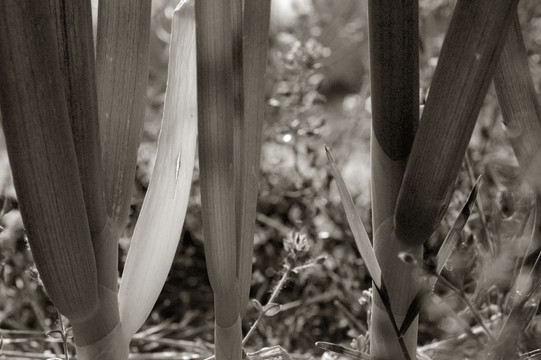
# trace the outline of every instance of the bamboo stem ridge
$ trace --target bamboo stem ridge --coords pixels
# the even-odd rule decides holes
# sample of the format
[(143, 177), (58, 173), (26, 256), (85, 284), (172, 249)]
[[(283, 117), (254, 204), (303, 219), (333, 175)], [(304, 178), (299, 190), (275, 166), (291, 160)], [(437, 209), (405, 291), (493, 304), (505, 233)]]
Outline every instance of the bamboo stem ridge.
[(214, 292), (215, 316), (215, 347), (217, 360), (241, 358), (242, 341), (241, 319), (245, 311), (250, 289), (252, 258), (258, 185), (258, 174), (264, 106), (264, 87), (267, 53), (267, 41), (270, 18), (270, 1), (247, 1), (237, 0), (218, 1), (196, 1), (197, 75), (199, 149), (202, 209), (206, 259), (209, 278)]
[(92, 344), (105, 337), (119, 324), (118, 302), (116, 295), (117, 280), (118, 276), (116, 262), (112, 259), (104, 263), (102, 259), (108, 259), (108, 244), (116, 244), (107, 221), (104, 192), (100, 142), (94, 58), (94, 53), (90, 4), (86, 1), (58, 1), (52, 2), (52, 14), (56, 21), (56, 29), (60, 67), (63, 73), (65, 97), (67, 101), (72, 132), (87, 216), (97, 266), (99, 293), (99, 307), (93, 317), (82, 322), (73, 320), (72, 324), (77, 344), (82, 345)]
[[(235, 201), (236, 185), (234, 170), (235, 127), (239, 124), (234, 104), (233, 73), (231, 9), (233, 4), (231, 0), (217, 1), (203, 1), (196, 1), (197, 80), (199, 149), (202, 211), (205, 253), (209, 278), (215, 297), (215, 334), (216, 356), (217, 360), (230, 359), (241, 359), (241, 342), (231, 340), (243, 338), (241, 334), (231, 334), (231, 331), (240, 332), (240, 326), (235, 326), (239, 320), (239, 286), (236, 274), (237, 254)], [(220, 329), (234, 329), (227, 332)]]
[[(0, 4), (1, 21), (0, 30), (0, 77), (2, 84), (0, 95), (6, 141), (13, 169), (14, 179), (30, 241), (33, 246), (35, 261), (51, 297), (62, 311), (73, 318), (84, 318), (97, 308), (97, 288), (96, 269), (93, 254), (81, 187), (78, 176), (77, 163), (59, 65), (53, 25), (47, 4), (43, 5), (28, 1), (5, 1)], [(62, 227), (55, 220), (58, 216), (62, 218)], [(25, 149), (24, 155), (20, 149)]]
[(148, 77), (151, 0), (100, 0), (98, 10), (98, 26), (96, 56), (96, 67), (101, 141), (103, 157), (103, 169), (105, 177), (105, 194), (107, 211), (114, 233), (117, 239), (125, 227), (128, 215), (136, 167), (137, 152), (143, 123), (146, 88)]
[[(201, 195), (206, 254), (209, 259), (208, 265), (211, 284), (217, 296), (235, 303), (237, 286), (235, 270), (236, 258), (235, 219), (235, 192), (233, 168), (233, 122), (235, 117), (233, 105), (233, 94), (229, 87), (232, 83), (232, 58), (230, 17), (223, 15), (229, 13), (231, 6), (230, 1), (226, 0), (212, 5), (210, 1), (196, 1), (196, 25), (198, 77), (199, 150), (202, 195)], [(237, 319), (236, 314), (222, 317), (216, 320), (225, 327), (232, 326)], [(232, 304), (230, 312), (238, 311), (238, 304)], [(221, 35), (222, 41), (216, 41)]]
[[(399, 327), (406, 314), (408, 306), (419, 288), (413, 277), (413, 269), (402, 262), (397, 255), (405, 250), (417, 258), (421, 258), (422, 250), (419, 245), (412, 247), (400, 243), (394, 234), (393, 223), (394, 210), (406, 164), (417, 126), (419, 115), (418, 90), (419, 86), (418, 65), (418, 2), (414, 0), (390, 1), (371, 0), (369, 4), (369, 26), (372, 120), (371, 153), (372, 185), (372, 206), (374, 237), (374, 248), (389, 295), (393, 316)], [(379, 359), (403, 359), (406, 355), (414, 359), (417, 343), (417, 321), (413, 322), (403, 339), (409, 354), (405, 354), (398, 341), (397, 336), (377, 290), (374, 288), (374, 304), (372, 308), (371, 347), (371, 355)]]
[(92, 29), (92, 19), (90, 3), (84, 0), (69, 1), (61, 0), (51, 1), (51, 9), (56, 22), (56, 33), (58, 41), (58, 58), (64, 79), (64, 89), (66, 96), (77, 158), (89, 224), (92, 235), (99, 235), (103, 230), (106, 223), (105, 203), (101, 154), (95, 70), (95, 60)]
[(419, 127), (415, 138), (398, 199), (395, 217), (395, 227), (399, 240), (411, 245), (424, 243), (434, 230), (445, 213), (450, 199), (452, 186), (457, 176), (482, 103), (495, 70), (510, 25), (517, 9), (518, 0), (459, 0), (455, 8), (449, 29), (446, 36)]
[(7, 146), (22, 214), (36, 264), (48, 294), (59, 310), (73, 322), (84, 322), (93, 317), (98, 310), (98, 276), (78, 167), (63, 79), (58, 61), (59, 57), (54, 25), (48, 2), (14, 1), (0, 1), (0, 100)]
[(240, 140), (244, 151), (241, 151), (240, 190), (237, 199), (240, 211), (238, 218), (240, 219), (238, 240), (240, 240), (239, 258), (237, 272), (239, 280), (240, 308), (241, 317), (245, 313), (249, 295), (251, 282), (253, 249), (257, 200), (259, 185), (258, 180), (263, 126), (265, 110), (265, 77), (267, 61), (268, 39), (270, 20), (270, 1), (266, 0), (261, 1), (249, 0), (244, 2), (243, 31), (244, 35), (243, 50), (243, 83), (244, 101), (243, 132)]
[(514, 14), (513, 22), (501, 54), (494, 76), (494, 83), (507, 135), (512, 145), (517, 158), (524, 174), (525, 178), (536, 192), (541, 194), (541, 153), (539, 147), (541, 143), (541, 111), (528, 64), (528, 58), (521, 31), (518, 14)]

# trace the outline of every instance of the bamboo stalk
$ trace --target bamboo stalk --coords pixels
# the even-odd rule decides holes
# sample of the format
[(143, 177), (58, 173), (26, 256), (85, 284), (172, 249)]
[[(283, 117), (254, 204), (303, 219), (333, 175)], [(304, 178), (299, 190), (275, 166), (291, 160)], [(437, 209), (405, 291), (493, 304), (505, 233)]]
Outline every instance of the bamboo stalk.
[(105, 226), (106, 219), (100, 144), (94, 56), (91, 9), (89, 1), (83, 0), (70, 1), (62, 0), (55, 0), (50, 4), (56, 21), (56, 30), (60, 68), (65, 80), (64, 85), (75, 148), (90, 229), (92, 234), (99, 234)]
[[(126, 341), (121, 330), (121, 325), (119, 322), (112, 331), (104, 337), (98, 340), (98, 341), (87, 346), (77, 346), (77, 360), (93, 360), (97, 359), (102, 360), (127, 360), (129, 356), (129, 348), (125, 344)], [(116, 292), (115, 294), (115, 300), (116, 298)]]
[(267, 61), (268, 35), (270, 20), (270, 1), (247, 0), (244, 4), (244, 23), (243, 27), (244, 37), (243, 49), (244, 87), (244, 107), (243, 134), (241, 141), (244, 151), (241, 151), (240, 188), (237, 200), (240, 204), (238, 218), (241, 222), (238, 224), (240, 248), (237, 253), (238, 259), (237, 275), (239, 279), (240, 309), (241, 317), (245, 312), (250, 290), (252, 270), (252, 262), (257, 199), (259, 184), (258, 178), (262, 137), (262, 128), (265, 111), (265, 77)]
[[(397, 254), (406, 251), (420, 261), (422, 254), (422, 246), (409, 246), (399, 242), (394, 234), (393, 223), (394, 210), (404, 171), (413, 140), (419, 117), (418, 34), (418, 4), (417, 0), (389, 1), (378, 1), (374, 0), (369, 2), (369, 24), (372, 121), (373, 126), (371, 142), (372, 194), (372, 206), (374, 237), (374, 248), (389, 295), (393, 315), (398, 327), (402, 323), (408, 308), (418, 289), (418, 285), (413, 277), (414, 269), (401, 261)], [(374, 294), (371, 327), (371, 355), (379, 359), (398, 359), (405, 358), (404, 350), (397, 339), (395, 330), (376, 287)], [(409, 358), (415, 358), (417, 342), (417, 319), (403, 337)]]
[(177, 248), (180, 238), (188, 203), (196, 150), (197, 128), (195, 13), (193, 0), (182, 0), (173, 13), (168, 76), (168, 85), (165, 96), (164, 110), (155, 166), (148, 190), (133, 235), (124, 270), (119, 292), (119, 300), (122, 328), (126, 341), (130, 339), (146, 320), (154, 305), (165, 282)]
[(240, 262), (239, 254), (242, 248), (242, 234), (241, 230), (242, 208), (242, 204), (240, 200), (242, 190), (243, 176), (242, 172), (243, 164), (243, 151), (245, 150), (243, 144), (245, 133), (243, 77), (244, 79), (243, 67), (243, 0), (231, 0), (231, 6), (230, 11), (231, 20), (232, 66), (232, 84), (231, 89), (233, 96), (234, 119), (233, 132), (233, 140), (234, 144), (233, 157), (233, 170), (235, 186), (235, 202), (236, 224), (235, 222), (236, 240), (237, 268), (236, 273), (238, 277), (239, 271), (238, 266)]
[[(136, 167), (137, 152), (143, 123), (149, 60), (149, 46), (151, 0), (101, 0), (98, 9), (98, 28), (96, 54), (96, 67), (100, 128), (103, 159), (103, 169), (105, 176), (105, 196), (107, 210), (116, 239), (123, 230), (127, 221)], [(116, 243), (111, 242), (110, 253), (116, 263), (117, 257)]]
[(459, 0), (455, 8), (449, 29), (445, 39), (418, 130), (415, 138), (397, 203), (395, 218), (396, 233), (401, 242), (412, 245), (425, 243), (445, 213), (452, 191), (452, 186), (457, 176), (479, 112), (503, 46), (510, 25), (517, 8), (518, 0)]
[(506, 39), (494, 76), (494, 83), (504, 122), (507, 135), (512, 145), (526, 180), (539, 195), (541, 189), (541, 154), (539, 148), (541, 141), (541, 112), (528, 64), (528, 58), (517, 13), (513, 17), (513, 23)]
[(51, 3), (51, 9), (56, 22), (56, 30), (60, 68), (64, 79), (64, 86), (77, 160), (89, 227), (97, 266), (99, 290), (99, 310), (82, 324), (72, 320), (75, 338), (78, 345), (86, 345), (94, 343), (108, 335), (119, 323), (118, 301), (116, 297), (117, 279), (117, 262), (109, 258), (107, 243), (116, 242), (107, 223), (106, 214), (98, 121), (97, 95), (96, 91), (92, 21), (90, 3), (84, 0), (72, 1), (56, 1)]
[[(94, 242), (99, 244), (96, 258), (99, 271), (107, 274), (100, 286), (101, 315), (106, 317), (115, 310), (118, 318), (117, 273), (118, 251), (117, 240), (124, 228), (128, 215), (133, 181), (135, 174), (135, 165), (144, 112), (144, 99), (148, 73), (150, 20), (151, 0), (130, 1), (126, 0), (100, 1), (98, 9), (98, 31), (96, 45), (96, 71), (99, 112), (99, 122), (103, 167), (107, 220), (106, 226)], [(117, 319), (117, 325), (106, 336), (84, 348), (79, 347), (78, 351), (85, 356), (93, 358), (98, 355), (106, 359), (123, 359), (127, 357), (129, 340), (123, 333)]]
[(55, 25), (51, 15), (48, 3), (29, 1), (1, 1), (0, 6), (0, 98), (7, 146), (22, 214), (35, 261), (48, 294), (59, 310), (73, 322), (83, 323), (93, 316), (98, 307), (98, 291), (97, 272), (73, 140), (63, 79), (58, 61), (58, 49), (55, 37)]
[(239, 310), (237, 266), (236, 217), (234, 162), (235, 151), (234, 136), (234, 128), (237, 122), (234, 102), (233, 75), (231, 8), (232, 4), (230, 0), (221, 1), (196, 1), (197, 80), (199, 147), (202, 210), (205, 252), (209, 278), (215, 297), (215, 339), (217, 359), (241, 359), (241, 328)]

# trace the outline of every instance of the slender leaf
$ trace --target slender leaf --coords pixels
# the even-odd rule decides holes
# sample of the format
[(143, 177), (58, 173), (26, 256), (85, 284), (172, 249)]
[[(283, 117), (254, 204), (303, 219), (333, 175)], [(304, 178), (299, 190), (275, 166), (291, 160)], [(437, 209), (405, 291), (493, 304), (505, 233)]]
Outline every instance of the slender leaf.
[(430, 294), (432, 288), (436, 282), (443, 269), (445, 264), (461, 238), (461, 233), (469, 218), (477, 197), (480, 180), (480, 176), (475, 183), (470, 193), (466, 202), (452, 227), (449, 231), (440, 248), (436, 257), (436, 267), (434, 270), (434, 276), (430, 278), (427, 285), (419, 290), (409, 307), (400, 329), (400, 334), (405, 334), (408, 330), (412, 323), (419, 313), (426, 297)]
[(236, 235), (236, 251), (237, 261), (236, 276), (239, 277), (241, 263), (245, 262), (239, 256), (244, 243), (241, 225), (242, 219), (242, 211), (241, 193), (245, 191), (242, 188), (245, 176), (242, 172), (243, 166), (243, 151), (251, 151), (245, 148), (244, 140), (245, 134), (244, 103), (244, 97), (243, 84), (244, 80), (243, 67), (244, 62), (243, 55), (243, 21), (243, 0), (230, 0), (230, 8), (229, 13), (231, 17), (230, 25), (232, 50), (232, 80), (231, 87), (234, 113), (233, 122), (233, 169), (235, 186), (234, 190), (235, 194), (235, 206), (236, 222), (235, 227)]
[[(106, 222), (106, 217), (100, 142), (94, 54), (92, 27), (92, 19), (90, 2), (83, 0), (68, 1), (64, 0), (56, 0), (51, 2), (51, 6), (56, 22), (56, 31), (60, 68), (65, 80), (64, 88), (72, 130), (82, 186), (90, 229), (93, 236), (102, 232)], [(116, 281), (116, 273), (114, 279)]]
[(205, 253), (209, 278), (214, 293), (215, 315), (215, 354), (217, 360), (236, 359), (241, 357), (241, 345), (242, 335), (239, 308), (239, 287), (237, 275), (237, 253), (238, 249), (236, 228), (237, 216), (235, 169), (235, 135), (237, 131), (239, 113), (235, 107), (232, 25), (232, 0), (225, 0), (220, 2), (196, 1), (195, 5), (197, 29), (196, 33), (197, 55), (197, 78), (199, 151), (202, 213)]
[(117, 291), (118, 281), (118, 262), (116, 258), (116, 240), (107, 221), (101, 155), (94, 57), (94, 46), (92, 30), (92, 19), (90, 2), (83, 0), (69, 1), (58, 0), (50, 2), (52, 14), (56, 20), (56, 32), (58, 48), (58, 59), (64, 80), (64, 89), (73, 136), (84, 200), (97, 269), (100, 301), (99, 310), (82, 324), (72, 322), (78, 345), (94, 343), (108, 335), (119, 323)]
[(47, 2), (8, 0), (0, 2), (0, 92), (0, 103), (7, 146), (15, 184), (23, 218), (36, 265), (49, 295), (60, 311), (74, 322), (82, 321), (92, 315), (98, 306), (97, 270), (92, 246), (69, 117), (63, 78), (58, 61), (59, 57), (54, 22)]
[(173, 13), (168, 80), (168, 86), (166, 90), (162, 126), (158, 142), (157, 158), (150, 183), (134, 233), (128, 254), (119, 293), (119, 301), (123, 331), (127, 338), (131, 338), (144, 322), (151, 311), (164, 284), (175, 254), (180, 238), (188, 203), (196, 149), (197, 125), (195, 15), (193, 0), (182, 0)]
[[(105, 195), (107, 208), (114, 234), (118, 237), (123, 230), (127, 220), (135, 175), (137, 154), (144, 114), (146, 88), (148, 76), (151, 0), (100, 0), (98, 10), (98, 28), (96, 54), (96, 67), (100, 128), (103, 159), (103, 168), (105, 176)], [(116, 261), (116, 253), (112, 251), (112, 258)]]
[[(231, 85), (232, 81), (231, 28), (229, 15), (230, 1), (224, 1), (214, 5), (206, 1), (196, 2), (197, 39), (198, 109), (199, 149), (203, 227), (205, 239), (205, 250), (210, 281), (216, 296), (224, 302), (237, 298), (236, 260), (235, 205), (235, 192), (233, 166), (233, 124), (235, 115)], [(237, 304), (227, 310), (229, 317), (217, 312), (216, 316), (223, 320), (232, 320), (233, 313), (239, 309)]]
[(539, 106), (538, 99), (528, 65), (528, 55), (524, 43), (517, 13), (513, 17), (513, 22), (501, 54), (494, 76), (494, 83), (506, 131), (522, 170), (528, 181), (539, 193), (541, 189), (541, 153), (539, 147), (541, 140), (541, 110)]
[(413, 269), (402, 262), (398, 256), (402, 253), (407, 253), (419, 260), (422, 256), (422, 246), (407, 246), (397, 240), (394, 231), (393, 221), (396, 202), (419, 119), (419, 33), (418, 12), (419, 6), (417, 0), (370, 0), (368, 4), (369, 30), (372, 128), (371, 141), (371, 166), (372, 222), (374, 251), (382, 271), (386, 286), (375, 289), (372, 310), (370, 351), (373, 355), (385, 358), (408, 358), (414, 355), (417, 342), (417, 330), (414, 326), (406, 336), (399, 337), (396, 323), (401, 321), (407, 310), (407, 306), (417, 291), (418, 286)]
[(368, 271), (377, 287), (381, 289), (382, 281), (381, 270), (368, 236), (356, 209), (353, 200), (341, 175), (329, 149), (325, 147), (326, 152), (341, 198), (344, 209), (358, 249)]
[[(479, 176), (469, 195), (467, 200), (449, 232), (443, 242), (438, 252), (436, 260), (437, 263), (436, 268), (436, 275), (439, 276), (451, 254), (454, 250), (460, 239), (462, 238), (460, 234), (468, 220), (476, 200), (479, 188), (480, 180)], [(434, 282), (437, 280), (434, 277)]]
[(421, 244), (426, 241), (442, 218), (448, 205), (452, 188), (458, 173), (481, 106), (491, 80), (504, 43), (505, 38), (517, 8), (518, 0), (458, 0), (441, 52), (430, 90), (408, 162), (396, 207), (395, 220), (395, 229), (399, 240), (409, 244)]
[(244, 109), (242, 145), (244, 149), (241, 153), (240, 191), (237, 195), (237, 199), (240, 203), (238, 231), (240, 230), (240, 248), (237, 254), (238, 260), (237, 275), (239, 279), (240, 308), (241, 316), (245, 313), (251, 285), (253, 249), (257, 198), (259, 186), (258, 177), (262, 137), (262, 128), (265, 112), (265, 76), (267, 61), (268, 35), (270, 20), (270, 1), (260, 1), (250, 0), (244, 2), (244, 20), (243, 25), (244, 39), (243, 50)]
[[(536, 234), (538, 233), (537, 218), (538, 220), (537, 210), (539, 206), (537, 203), (529, 217), (524, 230), (523, 237), (527, 238), (529, 243), (528, 249), (532, 243)], [(527, 281), (530, 280), (533, 274), (538, 271), (537, 267), (540, 263), (539, 261), (541, 257), (541, 252), (538, 253), (535, 261), (528, 275)], [(521, 264), (520, 273), (524, 267), (524, 262), (526, 259), (526, 253)]]
[(431, 292), (430, 288), (424, 287), (419, 290), (411, 302), (403, 322), (399, 330), (399, 333), (403, 334), (408, 331), (411, 326), (413, 322), (417, 317), (419, 313), (426, 298)]

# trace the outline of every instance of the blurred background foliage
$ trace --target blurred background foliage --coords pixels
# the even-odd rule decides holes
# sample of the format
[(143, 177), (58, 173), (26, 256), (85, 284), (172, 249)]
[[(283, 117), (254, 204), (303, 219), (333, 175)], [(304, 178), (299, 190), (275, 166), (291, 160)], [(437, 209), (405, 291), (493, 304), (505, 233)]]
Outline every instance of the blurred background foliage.
[[(322, 340), (348, 345), (362, 334), (366, 336), (370, 280), (354, 244), (326, 159), (323, 144), (331, 148), (370, 234), (370, 94), (366, 2), (351, 0), (273, 0), (266, 93), (267, 100), (263, 144), (251, 297), (265, 305), (287, 264), (296, 267), (323, 256), (326, 260), (292, 273), (276, 301), (284, 306), (278, 314), (262, 320), (247, 345), (252, 350), (279, 344), (299, 357), (323, 354), (313, 346), (315, 341)], [(533, 210), (535, 196), (520, 180), (517, 162), (504, 132), (495, 92), (491, 87), (485, 100), (447, 217), (426, 246), (425, 258), (435, 252), (463, 204), (475, 178), (483, 174), (478, 204), (463, 235), (464, 241), (447, 266), (444, 276), (468, 296), (486, 322), (498, 322), (498, 314), (506, 313), (513, 295), (525, 284), (513, 284), (518, 277), (516, 263), (526, 254), (525, 266), (532, 266), (537, 256), (540, 239), (535, 238), (529, 246), (526, 222)], [(141, 336), (132, 343), (132, 352), (149, 352), (200, 346), (210, 346), (213, 335), (213, 299), (205, 268), (199, 201), (199, 174), (195, 169), (190, 203), (181, 241), (167, 282)], [(57, 313), (41, 287), (24, 238), (3, 139), (0, 148), (0, 196), (4, 202), (1, 234), (0, 326), (4, 340), (3, 348), (34, 352), (49, 351), (55, 347), (37, 335), (59, 327)], [(141, 138), (129, 225), (120, 243), (119, 270), (121, 273), (132, 233), (153, 169), (166, 85), (171, 15), (176, 4), (175, 0), (153, 0), (149, 81), (144, 131)], [(434, 296), (421, 313), (419, 342), (429, 351), (438, 352), (438, 359), (465, 358), (479, 352), (482, 342), (471, 337), (461, 340), (456, 337), (468, 331), (475, 333), (476, 324), (457, 294), (438, 284)], [(420, 101), (426, 97), (455, 1), (449, 0), (420, 0)], [(521, 0), (519, 13), (533, 78), (538, 92), (541, 79), (541, 3), (535, 0)], [(541, 319), (535, 312), (531, 323), (518, 340), (524, 352), (541, 347)], [(243, 323), (245, 332), (257, 317), (257, 309), (251, 306)], [(292, 233), (302, 233), (303, 245), (293, 251), (290, 242)], [(462, 341), (459, 355), (454, 341)], [(182, 341), (156, 341), (156, 337)]]

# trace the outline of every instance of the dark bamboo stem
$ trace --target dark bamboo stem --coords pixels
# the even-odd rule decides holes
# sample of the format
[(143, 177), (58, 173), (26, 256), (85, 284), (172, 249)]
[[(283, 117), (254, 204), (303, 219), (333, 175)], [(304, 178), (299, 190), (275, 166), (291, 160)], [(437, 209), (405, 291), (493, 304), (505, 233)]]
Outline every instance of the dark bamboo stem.
[(459, 0), (455, 8), (449, 29), (444, 42), (421, 120), (412, 149), (398, 199), (395, 217), (395, 228), (400, 241), (411, 245), (424, 243), (439, 223), (446, 211), (456, 177), (458, 173), (478, 115), (499, 58), (510, 25), (517, 8), (518, 0), (481, 0), (477, 1)]
[(83, 320), (91, 316), (98, 308), (98, 292), (97, 273), (85, 206), (64, 86), (64, 80), (58, 61), (59, 57), (54, 22), (47, 2), (10, 0), (0, 2), (0, 101), (8, 151), (21, 211), (36, 264), (48, 294), (61, 312), (73, 321)]
[[(398, 256), (399, 252), (406, 251), (418, 258), (421, 258), (421, 247), (417, 246), (410, 248), (397, 241), (393, 228), (393, 218), (396, 201), (417, 125), (419, 116), (418, 4), (417, 0), (385, 1), (375, 0), (369, 2), (369, 20), (372, 121), (373, 127), (371, 145), (372, 189), (374, 247), (389, 294), (392, 312), (399, 327), (418, 288), (412, 276), (413, 269), (401, 261)], [(377, 290), (375, 289), (371, 334), (371, 355), (383, 359), (394, 359), (415, 358), (417, 339), (417, 321), (413, 322), (402, 343), (398, 341), (396, 332)]]
[(127, 222), (136, 167), (137, 154), (144, 116), (147, 80), (148, 79), (151, 0), (101, 0), (98, 9), (98, 28), (96, 54), (96, 64), (99, 116), (105, 180), (105, 195), (107, 211), (111, 220), (113, 231), (117, 236), (121, 234)]
[(268, 36), (270, 21), (270, 1), (245, 0), (243, 26), (244, 38), (243, 49), (244, 77), (243, 81), (244, 103), (243, 135), (241, 141), (244, 149), (241, 153), (240, 191), (237, 199), (240, 203), (239, 225), (240, 235), (240, 251), (236, 254), (239, 258), (237, 273), (239, 278), (240, 308), (241, 315), (244, 315), (249, 295), (251, 282), (253, 249), (257, 200), (259, 185), (259, 170), (262, 136), (262, 129), (265, 111), (265, 77), (267, 62)]

